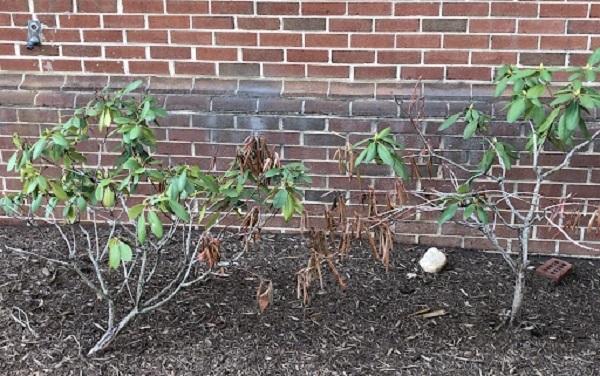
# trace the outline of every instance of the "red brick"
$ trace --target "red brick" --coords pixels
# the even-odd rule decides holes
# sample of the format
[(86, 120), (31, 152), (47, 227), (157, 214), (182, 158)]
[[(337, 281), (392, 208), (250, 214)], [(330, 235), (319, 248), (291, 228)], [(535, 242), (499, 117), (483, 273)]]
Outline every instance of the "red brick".
[(204, 47), (202, 48), (196, 48), (196, 58), (199, 60), (224, 61), (237, 61), (238, 53), (236, 48), (210, 47)]
[(439, 15), (440, 9), (440, 2), (406, 2), (402, 1), (395, 4), (395, 16), (414, 16), (418, 15), (431, 16), (435, 16)]
[(65, 29), (46, 29), (43, 33), (46, 40), (46, 44), (52, 44), (64, 42), (81, 42), (79, 30)]
[(491, 16), (503, 16), (526, 17), (537, 17), (538, 6), (535, 2), (500, 2), (496, 1), (491, 3)]
[(222, 16), (212, 17), (192, 17), (192, 29), (205, 29), (209, 30), (216, 29), (233, 29), (233, 17)]
[(444, 35), (443, 40), (444, 48), (461, 49), (470, 48), (468, 49), (478, 48), (485, 49), (489, 48), (489, 43), (490, 37), (487, 35)]
[(84, 40), (87, 42), (116, 42), (120, 43), (123, 42), (123, 33), (118, 30), (86, 30), (83, 34)]
[(149, 16), (148, 18), (149, 28), (156, 29), (189, 29), (191, 24), (189, 16)]
[(394, 66), (378, 66), (374, 67), (354, 67), (354, 77), (357, 79), (395, 79), (397, 76), (397, 68)]
[(132, 42), (145, 43), (166, 43), (168, 40), (168, 35), (167, 31), (147, 30), (127, 30), (127, 41), (131, 43)]
[(443, 79), (444, 73), (444, 69), (441, 67), (418, 67), (402, 66), (400, 69), (400, 75), (402, 79), (418, 79), (420, 78), (426, 80), (438, 80)]
[(164, 4), (163, 0), (122, 0), (123, 4), (123, 13), (163, 13), (164, 9), (163, 4)]
[(0, 59), (0, 70), (15, 71), (37, 71), (40, 69), (38, 60), (32, 60), (20, 58), (18, 59)]
[(167, 59), (174, 60), (172, 59), (183, 60), (187, 60), (191, 58), (191, 49), (188, 47), (178, 47), (158, 46), (154, 46), (150, 48), (151, 58), (156, 59)]
[(492, 49), (513, 49), (520, 50), (533, 49), (537, 49), (538, 37), (534, 36), (526, 36), (516, 35), (512, 36), (498, 35), (492, 35)]
[(519, 20), (518, 25), (518, 32), (522, 34), (564, 34), (565, 30), (566, 20)]
[(348, 2), (348, 14), (354, 16), (354, 15), (367, 16), (387, 16), (392, 15), (392, 2)]
[[(590, 10), (590, 15), (589, 13), (590, 18), (600, 18), (600, 4), (592, 4)], [(583, 6), (585, 6), (584, 4)]]
[(468, 63), (469, 55), (469, 51), (426, 51), (424, 55), (424, 64), (464, 64)]
[(512, 33), (516, 31), (516, 19), (470, 19), (469, 22), (469, 31), (472, 33)]
[(257, 17), (237, 17), (237, 28), (244, 30), (279, 30), (280, 26), (280, 21), (276, 18), (267, 18)]
[(490, 81), (491, 79), (491, 68), (485, 67), (468, 67), (447, 67), (447, 79), (454, 80), (467, 80)]
[(78, 60), (42, 60), (41, 65), (42, 71), (47, 72), (52, 72), (56, 71), (65, 72), (82, 72), (82, 62)]
[[(105, 46), (105, 54), (107, 58), (116, 59), (145, 59), (146, 56), (145, 47), (137, 46)], [(66, 46), (62, 48), (64, 52)]]
[(28, 2), (23, 0), (0, 0), (0, 7), (3, 11), (10, 12), (30, 12)]
[(395, 44), (395, 40), (394, 35), (378, 34), (353, 34), (351, 37), (350, 46), (353, 48), (393, 48)]
[(26, 46), (21, 44), (19, 47), (21, 56), (60, 56), (60, 48), (56, 45), (42, 45), (35, 48), (31, 50), (26, 48)]
[(102, 55), (102, 49), (100, 46), (84, 45), (62, 45), (62, 56), (85, 57), (98, 57)]
[(213, 14), (253, 14), (253, 1), (212, 1), (211, 10)]
[(405, 50), (401, 51), (395, 50), (388, 51), (377, 51), (377, 63), (382, 64), (417, 64), (421, 63), (421, 52), (417, 51), (409, 51)]
[(541, 50), (583, 50), (587, 49), (587, 36), (541, 36)]
[(302, 64), (269, 64), (265, 63), (263, 66), (263, 74), (268, 77), (305, 77), (305, 66)]
[(73, 2), (70, 0), (34, 0), (33, 5), (34, 3), (34, 8), (33, 12), (38, 13), (47, 13), (51, 12), (58, 13), (69, 12), (73, 12)]
[(292, 47), (298, 47), (302, 46), (302, 34), (282, 33), (260, 33), (259, 36), (259, 40), (260, 46), (269, 46)]
[(257, 13), (260, 15), (298, 15), (300, 7), (298, 2), (273, 2), (259, 1), (257, 4)]
[(103, 73), (124, 73), (123, 65), (123, 61), (115, 61), (107, 60), (105, 61), (84, 61), (84, 67), (86, 72)]
[(311, 77), (339, 78), (350, 78), (350, 69), (348, 66), (332, 65), (308, 65), (307, 68), (308, 76)]
[(568, 28), (567, 32), (570, 34), (600, 34), (600, 20), (568, 20)]
[(354, 19), (334, 18), (329, 19), (329, 31), (338, 32), (368, 32), (372, 31), (373, 25), (373, 19)]
[(517, 64), (518, 60), (517, 59), (518, 54), (511, 52), (498, 52), (500, 51), (483, 52), (473, 51), (471, 54), (471, 60), (472, 64), (500, 65), (505, 64)]
[(171, 31), (171, 43), (175, 44), (208, 45), (212, 45), (212, 33), (203, 31)]
[(340, 34), (333, 33), (311, 34), (307, 33), (305, 36), (305, 47), (329, 47), (348, 48), (348, 35), (340, 33)]
[(420, 34), (410, 35), (409, 34), (403, 35), (401, 34), (396, 36), (396, 48), (441, 48), (441, 36), (439, 35)]
[(327, 50), (289, 49), (287, 51), (287, 62), (329, 62), (329, 53)]
[(83, 13), (117, 13), (117, 1), (97, 0), (78, 0), (77, 4), (78, 6), (78, 12)]
[(380, 19), (375, 21), (375, 32), (395, 32), (414, 31), (418, 31), (419, 27), (419, 19)]
[(104, 14), (103, 16), (102, 14), (104, 26), (106, 28), (144, 28), (145, 24), (144, 15), (110, 15)]
[[(586, 18), (588, 13), (588, 4), (570, 4), (566, 3), (560, 4), (548, 4), (540, 3), (540, 17), (568, 18)], [(593, 10), (594, 5), (592, 5)]]
[(301, 13), (304, 15), (342, 15), (346, 13), (346, 2), (317, 2), (313, 3), (307, 2), (302, 2)]
[(466, 2), (443, 2), (442, 15), (445, 16), (489, 16), (489, 3), (481, 2)]
[(204, 75), (213, 76), (216, 72), (214, 63), (187, 62), (175, 62), (175, 73), (179, 74), (194, 75)]
[(373, 63), (375, 56), (375, 51), (347, 50), (338, 50), (332, 52), (332, 62), (337, 63)]
[(0, 14), (0, 26), (10, 26), (11, 24), (11, 15), (7, 13), (2, 13), (4, 14)]
[(169, 62), (153, 61), (129, 61), (129, 72), (133, 74), (151, 74), (164, 75), (169, 73)]
[(96, 28), (100, 26), (100, 16), (96, 15), (90, 15), (73, 14), (69, 15), (62, 15), (59, 17), (60, 27), (63, 28)]
[(279, 62), (283, 61), (283, 49), (243, 49), (242, 51), (243, 61), (258, 61)]
[(257, 34), (253, 33), (233, 32), (216, 32), (215, 35), (215, 41), (217, 45), (245, 46), (257, 46)]
[(188, 0), (167, 0), (167, 13), (178, 14), (206, 14), (209, 10), (208, 1)]

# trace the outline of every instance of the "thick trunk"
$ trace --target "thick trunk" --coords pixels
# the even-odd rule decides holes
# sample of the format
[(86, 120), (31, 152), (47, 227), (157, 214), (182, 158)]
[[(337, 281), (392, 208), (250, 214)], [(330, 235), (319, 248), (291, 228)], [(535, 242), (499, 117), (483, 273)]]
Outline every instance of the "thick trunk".
[(125, 328), (127, 324), (137, 316), (138, 312), (137, 308), (133, 308), (116, 326), (109, 327), (104, 334), (100, 339), (88, 353), (87, 355), (91, 357), (104, 350), (109, 346), (123, 328)]
[(514, 286), (513, 299), (510, 320), (510, 325), (515, 325), (518, 321), (520, 314), (524, 298), (526, 280), (525, 276), (526, 266), (525, 268), (521, 262), (518, 267), (515, 284)]

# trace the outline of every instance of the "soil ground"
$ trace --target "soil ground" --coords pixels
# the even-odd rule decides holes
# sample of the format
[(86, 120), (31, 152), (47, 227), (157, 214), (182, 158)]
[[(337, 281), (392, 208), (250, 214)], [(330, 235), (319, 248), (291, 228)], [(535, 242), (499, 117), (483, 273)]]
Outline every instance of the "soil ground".
[[(531, 274), (522, 324), (517, 330), (501, 327), (511, 301), (512, 279), (502, 259), (496, 255), (460, 250), (448, 250), (449, 264), (441, 274), (427, 275), (420, 272), (417, 262), (424, 249), (395, 246), (392, 265), (387, 273), (381, 265), (373, 261), (367, 248), (356, 247), (340, 267), (349, 287), (342, 292), (328, 273), (324, 292), (314, 287), (310, 304), (306, 308), (296, 296), (295, 272), (306, 263), (306, 248), (303, 237), (286, 235), (269, 235), (240, 262), (246, 270), (227, 270), (230, 276), (215, 278), (184, 291), (169, 304), (151, 314), (140, 317), (121, 334), (110, 350), (93, 360), (83, 356), (102, 332), (105, 310), (94, 296), (71, 272), (43, 261), (0, 251), (0, 375), (400, 375), (600, 375), (600, 261), (574, 260), (574, 273), (556, 287)], [(62, 246), (57, 233), (48, 228), (0, 227), (0, 243), (35, 250), (55, 249)], [(273, 280), (275, 292), (272, 304), (264, 314), (258, 314), (256, 299), (257, 279), (252, 272)], [(413, 314), (426, 308), (446, 311), (444, 316), (425, 318)], [(30, 328), (25, 328), (14, 320), (20, 314), (21, 321), (28, 321)], [(533, 265), (538, 265), (543, 259), (533, 259)]]

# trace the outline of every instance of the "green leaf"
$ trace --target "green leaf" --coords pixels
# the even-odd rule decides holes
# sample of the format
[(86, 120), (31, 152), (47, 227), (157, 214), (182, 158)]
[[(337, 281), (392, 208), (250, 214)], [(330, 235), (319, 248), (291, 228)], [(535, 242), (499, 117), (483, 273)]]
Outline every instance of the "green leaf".
[(163, 225), (155, 211), (151, 211), (149, 212), (148, 213), (148, 220), (150, 224), (151, 232), (159, 239), (163, 237)]
[(290, 220), (293, 216), (295, 211), (296, 204), (295, 206), (295, 200), (296, 200), (294, 196), (288, 193), (287, 198), (282, 211), (283, 213), (284, 219), (286, 222)]
[(137, 237), (140, 244), (144, 244), (147, 236), (146, 223), (145, 217), (143, 214), (138, 217), (136, 231)]
[(533, 98), (537, 98), (543, 95), (545, 91), (545, 86), (540, 84), (539, 84), (528, 89), (526, 93), (526, 97), (531, 99)]
[(181, 220), (186, 221), (186, 222), (190, 220), (190, 218), (189, 214), (185, 208), (178, 202), (174, 200), (169, 200), (169, 205), (176, 216), (180, 218)]
[(115, 194), (109, 186), (108, 186), (104, 188), (104, 190), (102, 200), (103, 207), (110, 208), (114, 207), (115, 203)]
[(288, 199), (288, 194), (287, 190), (282, 188), (278, 190), (273, 199), (273, 204), (272, 202), (273, 207), (279, 209), (283, 208)]
[(52, 189), (52, 193), (56, 196), (57, 199), (61, 201), (65, 201), (69, 199), (61, 184), (58, 183), (53, 181), (50, 181), (49, 183)]
[(33, 148), (32, 157), (34, 160), (41, 156), (44, 151), (46, 147), (46, 140), (44, 139), (39, 139), (35, 144)]
[(377, 139), (382, 139), (389, 135), (391, 131), (390, 127), (386, 128), (377, 134)]
[(129, 219), (133, 221), (134, 220), (144, 211), (145, 205), (142, 203), (129, 208), (128, 213), (128, 215)]
[(444, 121), (438, 129), (438, 131), (442, 131), (448, 128), (454, 124), (463, 113), (458, 113), (451, 116)]
[(133, 255), (131, 247), (126, 243), (122, 241), (120, 241), (119, 248), (120, 254), (120, 258), (122, 262), (130, 262), (132, 261), (132, 257)]
[(477, 129), (478, 124), (477, 121), (470, 121), (465, 128), (463, 134), (463, 138), (466, 139), (470, 139), (475, 133)]
[(127, 85), (123, 90), (123, 94), (127, 94), (135, 90), (140, 87), (143, 83), (141, 80), (136, 80)]
[(393, 167), (395, 163), (395, 161), (390, 151), (385, 145), (381, 144), (377, 144), (377, 153), (380, 159), (387, 165), (391, 167)]
[(456, 213), (458, 209), (458, 205), (457, 203), (453, 203), (446, 208), (438, 220), (438, 224), (442, 224), (452, 219)]
[(121, 262), (121, 253), (119, 245), (120, 245), (120, 241), (116, 238), (111, 238), (108, 243), (109, 247), (109, 267), (113, 269), (117, 269), (119, 266)]
[(488, 224), (489, 221), (488, 216), (486, 212), (482, 207), (478, 206), (476, 207), (477, 215), (478, 219), (484, 224)]
[(525, 98), (519, 97), (518, 99), (514, 100), (511, 104), (507, 114), (507, 121), (511, 123), (513, 123), (519, 119), (525, 111), (526, 107), (526, 102)]
[(132, 140), (139, 138), (142, 133), (142, 127), (140, 126), (136, 126), (132, 128), (132, 129), (129, 133), (129, 138)]
[(95, 190), (95, 195), (94, 195), (96, 202), (101, 202), (103, 198), (104, 188), (102, 185), (97, 185), (96, 189)]
[(463, 214), (463, 218), (464, 220), (468, 220), (473, 214), (476, 208), (476, 205), (474, 204), (469, 204), (464, 210)]
[(570, 131), (574, 131), (577, 127), (579, 123), (580, 115), (580, 109), (578, 104), (574, 102), (570, 104), (565, 113), (565, 122), (566, 128)]
[(55, 144), (60, 146), (64, 148), (68, 148), (69, 146), (68, 140), (61, 134), (59, 133), (55, 133), (52, 135), (52, 139)]
[(600, 48), (598, 49), (596, 49), (588, 59), (587, 64), (590, 66), (594, 66), (599, 63), (600, 63)]
[(44, 196), (42, 194), (38, 194), (32, 202), (31, 207), (31, 212), (34, 213), (40, 208), (42, 201)]
[(507, 77), (502, 79), (497, 83), (495, 91), (495, 96), (497, 97), (503, 94), (507, 87), (509, 83), (509, 78)]
[(366, 164), (367, 163), (371, 162), (374, 158), (377, 150), (377, 145), (375, 142), (371, 142), (367, 148), (367, 155), (365, 159)]
[(495, 155), (495, 153), (493, 149), (489, 149), (483, 154), (481, 162), (480, 160), (479, 166), (481, 173), (487, 173), (487, 171), (491, 168)]
[(16, 166), (18, 155), (18, 154), (16, 151), (11, 157), (8, 162), (7, 165), (7, 170), (10, 171), (14, 171)]
[(367, 155), (367, 149), (363, 149), (356, 159), (354, 164), (355, 166), (359, 166), (363, 161)]

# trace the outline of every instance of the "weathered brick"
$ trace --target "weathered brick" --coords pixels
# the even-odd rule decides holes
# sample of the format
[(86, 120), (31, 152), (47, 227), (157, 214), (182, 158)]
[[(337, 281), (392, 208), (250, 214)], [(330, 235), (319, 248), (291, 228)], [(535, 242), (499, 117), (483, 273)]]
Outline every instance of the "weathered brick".
[(236, 118), (237, 127), (240, 129), (248, 129), (256, 131), (267, 130), (275, 130), (279, 129), (279, 118), (272, 116), (251, 116), (241, 115)]
[(283, 30), (303, 30), (310, 31), (321, 30), (325, 30), (326, 26), (326, 19), (322, 18), (283, 18)]
[(282, 120), (282, 126), (284, 130), (307, 131), (324, 131), (326, 123), (325, 118), (316, 118), (306, 117), (284, 117)]
[(219, 63), (219, 74), (225, 76), (260, 76), (260, 65), (253, 63)]
[(212, 101), (212, 110), (215, 111), (242, 112), (255, 112), (257, 108), (257, 100), (253, 98), (229, 97), (215, 97)]
[(282, 82), (278, 81), (240, 80), (238, 90), (238, 94), (242, 95), (257, 96), (278, 96), (282, 89)]
[(467, 19), (422, 19), (422, 30), (426, 32), (465, 32), (467, 29)]
[(388, 117), (393, 117), (397, 116), (398, 107), (395, 101), (352, 101), (352, 116), (365, 116)]

